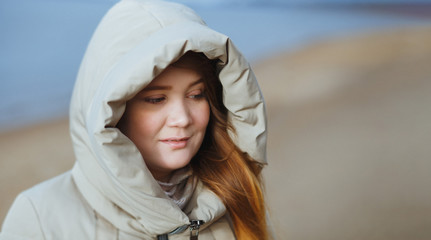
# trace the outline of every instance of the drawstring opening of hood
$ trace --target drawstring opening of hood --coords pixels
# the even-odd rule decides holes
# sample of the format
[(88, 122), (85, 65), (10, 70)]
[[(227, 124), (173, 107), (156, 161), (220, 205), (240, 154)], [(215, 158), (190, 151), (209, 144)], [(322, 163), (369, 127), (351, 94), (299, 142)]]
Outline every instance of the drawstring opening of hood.
[[(210, 59), (219, 59), (219, 78), (223, 88), (223, 102), (229, 112), (228, 117), (234, 128), (236, 133), (232, 138), (237, 146), (258, 161), (265, 162), (266, 134), (266, 119), (264, 105), (259, 103), (263, 101), (258, 84), (252, 71), (247, 70), (250, 66), (228, 37), (209, 28), (194, 11), (182, 5), (163, 1), (141, 0), (124, 0), (117, 3), (105, 16), (97, 28), (88, 46), (78, 74), (71, 101), (70, 112), (70, 129), (77, 162), (72, 173), (79, 190), (92, 209), (106, 219), (120, 231), (145, 239), (171, 230), (188, 223), (190, 219), (200, 219), (206, 222), (205, 227), (224, 216), (226, 209), (220, 198), (207, 188), (198, 180), (194, 191), (183, 211), (167, 198), (143, 163), (142, 158), (133, 143), (113, 127), (120, 118), (127, 98), (139, 92), (171, 63), (178, 59), (188, 51), (201, 52)], [(201, 226), (193, 232), (203, 234)], [(138, 221), (135, 216), (141, 216)]]

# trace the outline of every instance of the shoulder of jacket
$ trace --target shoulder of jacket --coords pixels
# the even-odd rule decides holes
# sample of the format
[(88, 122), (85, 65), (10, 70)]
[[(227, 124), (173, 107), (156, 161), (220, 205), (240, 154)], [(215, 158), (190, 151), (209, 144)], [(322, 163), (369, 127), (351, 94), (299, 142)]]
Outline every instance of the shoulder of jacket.
[(237, 239), (235, 237), (233, 226), (232, 226), (230, 217), (227, 213), (225, 215), (209, 226), (209, 229), (215, 240), (216, 239), (233, 240)]
[(0, 234), (0, 240), (11, 240), (36, 239), (46, 239), (42, 229), (40, 219), (34, 206), (30, 200), (26, 197), (24, 195), (20, 194), (15, 200), (8, 213), (3, 223), (2, 230)]
[[(25, 196), (35, 202), (57, 201), (66, 200), (66, 199), (60, 199), (66, 196), (68, 200), (69, 199), (79, 193), (73, 181), (70, 170), (66, 172), (36, 185), (24, 191), (20, 195)], [(55, 198), (52, 198), (53, 195), (55, 195)]]
[(20, 193), (16, 199), (8, 214), (3, 227), (3, 232), (7, 226), (21, 225), (24, 222), (28, 222), (28, 225), (32, 224), (40, 227), (40, 233), (48, 239), (65, 239), (68, 233), (72, 234), (75, 231), (85, 232), (89, 234), (94, 231), (91, 227), (95, 217), (93, 211), (81, 195), (74, 182), (70, 171), (38, 184), (31, 188)]

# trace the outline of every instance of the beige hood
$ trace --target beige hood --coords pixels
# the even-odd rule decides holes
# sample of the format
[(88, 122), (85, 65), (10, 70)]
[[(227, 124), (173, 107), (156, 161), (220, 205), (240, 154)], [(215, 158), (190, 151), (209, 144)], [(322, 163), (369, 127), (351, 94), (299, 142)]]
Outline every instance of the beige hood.
[(91, 39), (79, 72), (72, 99), (70, 113), (71, 133), (77, 162), (73, 170), (73, 176), (79, 189), (94, 210), (122, 231), (141, 237), (167, 233), (180, 226), (188, 224), (190, 219), (200, 219), (210, 223), (225, 214), (225, 207), (214, 194), (199, 184), (191, 201), (192, 208), (186, 209), (185, 213), (168, 199), (148, 170), (139, 152), (132, 142), (114, 127), (124, 113), (126, 101), (130, 99), (168, 66), (188, 51), (203, 52), (209, 59), (221, 59), (219, 77), (224, 88), (224, 103), (229, 111), (229, 119), (237, 130), (236, 136), (232, 136), (238, 146), (260, 162), (265, 162), (266, 140), (266, 125), (265, 108), (261, 93), (254, 75), (247, 62), (228, 37), (212, 30), (190, 9), (178, 4), (154, 0), (124, 0), (115, 5), (105, 16)]

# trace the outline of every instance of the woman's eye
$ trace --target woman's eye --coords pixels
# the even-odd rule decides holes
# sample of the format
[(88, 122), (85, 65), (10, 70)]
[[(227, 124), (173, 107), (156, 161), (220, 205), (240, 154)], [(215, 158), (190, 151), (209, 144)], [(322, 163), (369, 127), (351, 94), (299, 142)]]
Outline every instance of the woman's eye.
[(206, 97), (204, 93), (202, 92), (201, 92), (197, 94), (193, 94), (189, 95), (189, 98), (196, 99), (202, 99)]
[(148, 98), (144, 98), (144, 101), (150, 103), (155, 104), (160, 103), (166, 99), (163, 97), (159, 97), (153, 98), (155, 97), (150, 97)]

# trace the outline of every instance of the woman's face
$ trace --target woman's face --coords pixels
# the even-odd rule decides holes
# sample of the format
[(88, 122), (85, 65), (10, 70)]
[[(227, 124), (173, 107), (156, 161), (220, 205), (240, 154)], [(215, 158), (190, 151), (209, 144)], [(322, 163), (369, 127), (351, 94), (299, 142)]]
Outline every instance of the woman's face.
[(143, 157), (147, 166), (155, 178), (162, 181), (167, 179), (172, 171), (186, 166), (197, 152), (200, 147), (204, 137), (210, 114), (209, 105), (204, 94), (204, 84), (199, 74), (194, 70), (169, 66), (147, 86), (132, 99), (127, 102), (126, 109), (124, 114), (118, 126), (121, 131), (136, 145)]

